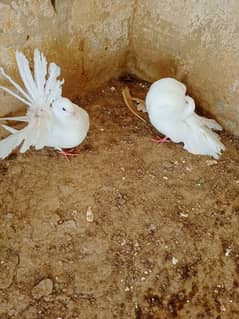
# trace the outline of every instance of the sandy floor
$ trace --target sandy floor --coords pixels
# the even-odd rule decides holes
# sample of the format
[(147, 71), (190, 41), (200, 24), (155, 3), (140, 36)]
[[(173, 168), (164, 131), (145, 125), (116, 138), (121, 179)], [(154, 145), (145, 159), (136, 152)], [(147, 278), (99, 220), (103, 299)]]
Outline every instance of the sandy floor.
[[(90, 112), (91, 128), (87, 139), (79, 148), (80, 155), (68, 162), (53, 150), (31, 151), (25, 154), (11, 155), (9, 159), (0, 162), (0, 208), (0, 318), (38, 319), (106, 319), (117, 318), (154, 319), (185, 318), (206, 319), (239, 318), (239, 141), (224, 133), (222, 137), (227, 149), (219, 162), (203, 156), (194, 156), (183, 150), (182, 146), (170, 143), (159, 145), (151, 141), (156, 132), (132, 115), (123, 103), (121, 96), (122, 83), (113, 81), (104, 87), (77, 101)], [(127, 83), (135, 95), (144, 97), (147, 88), (141, 83)]]

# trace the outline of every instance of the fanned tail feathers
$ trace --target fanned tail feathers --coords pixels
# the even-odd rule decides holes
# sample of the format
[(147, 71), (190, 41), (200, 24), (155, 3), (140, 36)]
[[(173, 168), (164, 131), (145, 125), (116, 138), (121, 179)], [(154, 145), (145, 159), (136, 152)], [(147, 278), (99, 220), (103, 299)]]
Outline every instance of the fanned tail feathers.
[(3, 128), (7, 131), (13, 134), (14, 134), (18, 131), (17, 130), (11, 127), (6, 125), (2, 125)]
[(35, 81), (34, 80), (30, 69), (29, 62), (26, 58), (24, 54), (22, 52), (16, 51), (16, 59), (18, 67), (19, 72), (22, 80), (28, 93), (31, 97), (33, 101), (38, 99), (39, 98), (40, 98)]
[[(8, 88), (3, 86), (0, 86), (0, 90), (1, 89), (11, 95), (25, 104), (29, 106), (31, 106), (32, 101), (31, 99), (23, 89), (13, 80), (12, 79), (11, 77), (6, 74), (3, 68), (0, 68), (0, 74), (5, 78), (16, 88), (18, 92), (22, 94), (22, 96), (19, 96), (19, 95)], [(25, 97), (22, 97), (23, 96)]]
[(64, 82), (64, 80), (61, 81), (56, 79), (60, 76), (60, 68), (54, 63), (50, 63), (48, 71), (49, 76), (47, 81), (45, 87), (44, 93), (47, 100), (50, 103), (60, 97), (61, 97), (62, 91), (62, 85)]
[(22, 131), (18, 131), (13, 134), (12, 134), (0, 141), (0, 158), (2, 159), (6, 158), (9, 154), (21, 144), (24, 138), (24, 135)]
[(34, 77), (37, 89), (41, 97), (44, 97), (44, 88), (46, 83), (47, 67), (47, 61), (44, 55), (37, 49), (35, 49), (34, 54)]
[[(50, 63), (47, 69), (47, 61), (44, 55), (36, 48), (34, 51), (34, 78), (29, 65), (29, 62), (25, 56), (22, 52), (16, 51), (16, 59), (19, 73), (24, 84), (26, 91), (23, 90), (20, 85), (15, 82), (12, 78), (5, 73), (3, 68), (0, 68), (0, 74), (7, 79), (10, 84), (12, 84), (21, 96), (4, 86), (0, 86), (0, 88), (13, 96), (32, 108), (44, 107), (49, 108), (51, 103), (58, 98), (60, 98), (62, 93), (62, 85), (64, 82), (64, 80), (61, 81), (57, 79), (60, 74), (60, 67), (54, 63)], [(39, 104), (43, 104), (40, 107)]]
[(14, 117), (6, 117), (0, 118), (0, 121), (6, 121), (4, 120), (9, 121), (15, 121), (24, 122), (28, 122), (29, 118), (26, 116), (18, 116)]
[(15, 129), (6, 125), (2, 125), (4, 129), (8, 130), (12, 134), (0, 141), (0, 158), (3, 159), (7, 157), (10, 153), (20, 145), (21, 145), (20, 152), (23, 153), (27, 151), (33, 145), (36, 149), (40, 149), (44, 147), (46, 139), (44, 137), (48, 135), (48, 130), (47, 121), (39, 122), (39, 118), (35, 118), (30, 121), (27, 126), (20, 130)]
[(211, 156), (217, 159), (220, 157), (221, 153), (225, 148), (225, 147), (220, 140), (220, 136), (211, 130), (222, 130), (222, 127), (214, 120), (209, 119), (199, 116), (194, 113), (187, 121), (190, 131), (187, 137), (184, 142), (184, 148), (190, 152), (194, 154), (202, 154)]
[[(32, 74), (29, 64), (29, 62), (23, 53), (16, 51), (16, 59), (18, 68), (25, 90), (10, 77), (5, 73), (3, 68), (0, 68), (0, 73), (17, 91), (16, 93), (7, 87), (0, 86), (1, 89), (10, 94), (28, 106), (29, 110), (25, 116), (5, 117), (0, 119), (0, 120), (13, 121), (28, 122), (27, 126), (20, 130), (16, 130), (6, 125), (2, 125), (6, 130), (12, 134), (0, 142), (0, 158), (2, 159), (6, 157), (16, 148), (21, 145), (20, 152), (26, 152), (32, 145), (37, 149), (43, 148), (46, 144), (49, 132), (50, 108), (50, 104), (61, 97), (63, 80), (61, 81), (57, 79), (60, 74), (60, 68), (54, 63), (50, 63), (48, 68), (46, 57), (36, 48), (34, 51), (34, 74)], [(42, 112), (44, 108), (46, 110)]]
[(198, 123), (201, 124), (203, 124), (210, 129), (218, 131), (222, 131), (223, 130), (222, 126), (215, 121), (216, 120), (206, 118), (198, 115), (195, 112), (194, 115), (195, 119), (199, 121)]

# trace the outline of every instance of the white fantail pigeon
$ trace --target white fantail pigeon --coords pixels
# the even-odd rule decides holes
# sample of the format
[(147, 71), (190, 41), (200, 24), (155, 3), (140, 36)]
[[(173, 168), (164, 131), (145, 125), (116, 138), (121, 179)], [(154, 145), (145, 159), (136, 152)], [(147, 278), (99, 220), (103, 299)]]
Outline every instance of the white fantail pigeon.
[(182, 142), (184, 144), (184, 148), (189, 152), (195, 154), (208, 155), (218, 159), (225, 147), (221, 142), (219, 136), (212, 130), (222, 130), (222, 127), (214, 120), (205, 118), (196, 114), (195, 111), (195, 103), (192, 97), (186, 95), (186, 86), (182, 83), (173, 78), (164, 78), (157, 81), (152, 84), (146, 96), (146, 106), (151, 124), (161, 133), (171, 140), (176, 143)]
[(21, 145), (20, 152), (24, 154), (32, 145), (36, 149), (41, 149), (45, 146), (55, 148), (67, 156), (73, 155), (73, 153), (62, 151), (66, 148), (73, 148), (79, 145), (86, 137), (89, 127), (89, 117), (87, 112), (66, 98), (62, 97), (62, 85), (64, 81), (57, 80), (60, 74), (60, 68), (54, 63), (50, 63), (48, 67), (46, 57), (35, 48), (34, 55), (34, 76), (31, 72), (28, 61), (22, 52), (16, 51), (16, 59), (19, 72), (25, 87), (25, 90), (10, 77), (5, 73), (3, 68), (0, 68), (0, 74), (16, 89), (17, 93), (4, 86), (0, 86), (1, 89), (13, 96), (28, 106), (28, 110), (25, 116), (9, 117), (0, 118), (0, 120), (9, 120), (27, 122), (26, 126), (20, 131), (6, 125), (2, 125), (5, 129), (12, 134), (0, 141), (0, 158), (4, 159), (15, 149)]

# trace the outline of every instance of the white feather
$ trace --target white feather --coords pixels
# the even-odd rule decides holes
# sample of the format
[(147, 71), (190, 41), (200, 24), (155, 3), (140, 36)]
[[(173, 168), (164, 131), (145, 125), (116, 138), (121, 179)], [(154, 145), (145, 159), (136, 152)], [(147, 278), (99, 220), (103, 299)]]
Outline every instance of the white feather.
[(9, 126), (3, 124), (2, 127), (9, 132), (13, 134), (17, 133), (18, 131), (15, 129)]
[(58, 98), (60, 98), (62, 93), (62, 84), (65, 82), (57, 80), (60, 74), (60, 68), (54, 63), (50, 63), (48, 72), (49, 74), (45, 87), (45, 96), (47, 100), (48, 103), (51, 103)]
[(11, 90), (3, 86), (0, 86), (0, 90), (1, 89), (9, 94), (13, 96), (17, 99), (24, 103), (25, 104), (29, 106), (31, 106), (31, 103), (26, 100), (15, 93)]
[(0, 118), (0, 122), (1, 120), (8, 121), (15, 121), (24, 122), (28, 122), (28, 120), (29, 120), (27, 116), (19, 116), (15, 117), (6, 117)]
[[(29, 106), (32, 101), (32, 100), (28, 94), (24, 91), (20, 85), (13, 80), (10, 76), (6, 74), (3, 68), (1, 66), (0, 70), (0, 74), (10, 82), (17, 90), (19, 92), (26, 98), (24, 99), (22, 99), (23, 103), (27, 104)], [(18, 98), (20, 98), (15, 92), (14, 95), (14, 96)], [(7, 88), (1, 87), (2, 89), (6, 89)], [(10, 94), (12, 94), (13, 93), (12, 90)]]
[(24, 136), (22, 131), (18, 131), (20, 132), (15, 133), (0, 141), (0, 158), (3, 159), (5, 158), (15, 149), (22, 143)]
[(57, 149), (66, 148), (73, 148), (80, 144), (85, 138), (89, 128), (89, 118), (87, 112), (82, 109), (67, 99), (62, 97), (62, 85), (64, 81), (57, 80), (60, 74), (60, 68), (54, 63), (51, 62), (47, 71), (47, 61), (44, 55), (35, 48), (34, 55), (34, 79), (30, 69), (28, 59), (20, 52), (16, 51), (16, 59), (20, 75), (27, 91), (27, 93), (0, 68), (0, 74), (10, 82), (22, 95), (22, 97), (5, 86), (0, 86), (0, 88), (29, 106), (26, 116), (8, 117), (1, 118), (0, 120), (8, 120), (19, 121), (28, 123), (22, 130), (16, 130), (6, 125), (1, 125), (12, 134), (0, 142), (0, 158), (4, 158), (9, 155), (12, 151), (21, 144), (20, 152), (24, 153), (32, 146), (39, 150), (45, 146), (52, 147)]
[(24, 84), (26, 89), (31, 97), (33, 101), (37, 101), (40, 97), (39, 95), (39, 91), (37, 89), (36, 83), (35, 83), (30, 69), (28, 60), (26, 58), (22, 52), (16, 51), (16, 59), (18, 67), (19, 72), (22, 80)]
[(217, 130), (222, 130), (222, 127), (214, 120), (205, 118), (200, 116), (195, 113), (195, 102), (190, 96), (186, 96), (186, 87), (180, 82), (172, 78), (164, 78), (152, 84), (146, 96), (146, 106), (152, 125), (160, 132), (176, 143), (182, 142), (186, 150), (194, 154), (209, 155), (217, 159), (225, 148), (223, 144), (221, 143), (220, 138), (212, 129)]
[(38, 49), (35, 49), (34, 54), (34, 77), (37, 89), (41, 97), (44, 98), (44, 88), (46, 83), (47, 67), (47, 62), (45, 57), (43, 54), (42, 55)]

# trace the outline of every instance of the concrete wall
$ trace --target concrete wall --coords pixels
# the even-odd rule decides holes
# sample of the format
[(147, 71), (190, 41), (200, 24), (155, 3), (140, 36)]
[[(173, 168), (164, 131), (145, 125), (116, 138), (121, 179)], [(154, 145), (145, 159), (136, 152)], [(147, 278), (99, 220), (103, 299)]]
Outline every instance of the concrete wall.
[(164, 0), (137, 0), (134, 14), (132, 31), (130, 37), (130, 51), (128, 65), (132, 72), (145, 79), (152, 81), (165, 76), (174, 76), (188, 85), (189, 90), (200, 106), (215, 116), (229, 131), (239, 135), (239, 59), (238, 55), (239, 49), (239, 1), (235, 0), (186, 0), (182, 1)]
[[(37, 47), (43, 50), (49, 60), (58, 63), (62, 68), (62, 74), (65, 79), (64, 94), (70, 97), (81, 95), (87, 89), (123, 72), (126, 68), (126, 59), (128, 71), (135, 73), (142, 78), (152, 81), (164, 76), (174, 76), (188, 85), (189, 90), (200, 106), (217, 118), (229, 131), (239, 135), (239, 60), (238, 56), (239, 48), (239, 2), (235, 0), (173, 0), (56, 0), (56, 13), (50, 0), (0, 0), (0, 65), (4, 66), (9, 73), (15, 77), (16, 73), (14, 52), (17, 48), (23, 50), (28, 56), (32, 54), (32, 48)], [(20, 104), (10, 97), (0, 92), (0, 115), (4, 114), (15, 109)], [(1, 84), (5, 82), (0, 79)]]
[[(17, 73), (15, 61), (15, 50), (19, 49), (25, 52), (29, 58), (33, 54), (32, 48), (38, 47), (43, 50), (48, 60), (56, 62), (62, 69), (62, 76), (65, 80), (63, 93), (69, 97), (80, 96), (83, 91), (115, 76), (125, 70), (126, 60), (126, 49), (128, 45), (128, 26), (132, 13), (131, 0), (65, 0), (55, 1), (56, 7), (55, 11), (50, 0), (0, 0), (0, 64), (16, 79)], [(0, 115), (16, 110), (21, 104), (11, 97), (0, 91)], [(0, 84), (4, 82), (0, 77)]]

